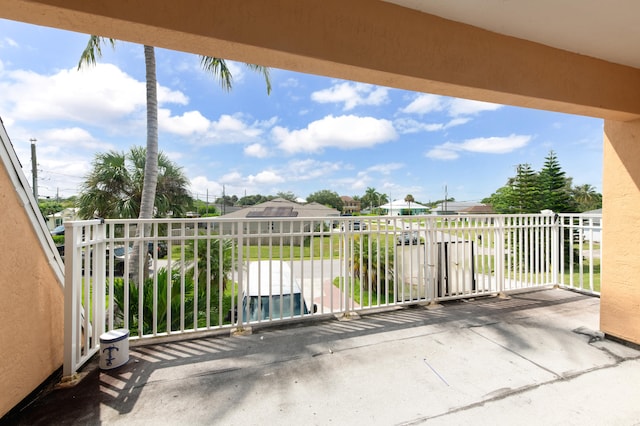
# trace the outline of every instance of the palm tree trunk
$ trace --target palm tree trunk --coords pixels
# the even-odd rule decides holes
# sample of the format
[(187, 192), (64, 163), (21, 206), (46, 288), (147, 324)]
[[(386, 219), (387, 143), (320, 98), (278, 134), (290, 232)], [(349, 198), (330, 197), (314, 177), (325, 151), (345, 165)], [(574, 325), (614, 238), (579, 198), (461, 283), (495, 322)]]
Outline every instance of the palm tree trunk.
[[(157, 101), (157, 85), (155, 55), (154, 47), (144, 45), (144, 50), (146, 70), (147, 130), (146, 158), (145, 162), (144, 175), (141, 199), (139, 215), (139, 219), (149, 219), (154, 217), (154, 205), (156, 192), (158, 173), (158, 124)], [(138, 282), (138, 265), (139, 255), (141, 251), (146, 255), (147, 242), (142, 242), (142, 249), (140, 249), (140, 241), (137, 239), (131, 259), (130, 269), (133, 281)], [(142, 230), (139, 227), (136, 232), (138, 238), (142, 235), (149, 236), (149, 226), (145, 225)], [(144, 271), (145, 278), (148, 271), (145, 264)]]
[(154, 48), (149, 46), (144, 46), (146, 71), (147, 111), (147, 132), (146, 159), (143, 185), (139, 217), (141, 219), (153, 218), (158, 172), (158, 123), (157, 100), (157, 86), (155, 56)]

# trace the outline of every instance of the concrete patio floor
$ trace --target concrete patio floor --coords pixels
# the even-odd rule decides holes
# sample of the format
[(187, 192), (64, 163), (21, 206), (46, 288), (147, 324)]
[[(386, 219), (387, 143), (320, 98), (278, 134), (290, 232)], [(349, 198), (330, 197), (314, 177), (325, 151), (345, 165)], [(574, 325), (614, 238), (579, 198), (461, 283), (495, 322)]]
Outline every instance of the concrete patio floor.
[(493, 297), (444, 303), (442, 309), (428, 309), (421, 306), (365, 315), (350, 321), (325, 320), (254, 331), (253, 335), (237, 337), (216, 337), (130, 348), (130, 362), (116, 370), (100, 371), (95, 361), (86, 367), (86, 377), (74, 387), (56, 389), (10, 419), (11, 424), (113, 424), (328, 425), (492, 424), (640, 425), (640, 351), (603, 338), (598, 332), (599, 298), (557, 289), (518, 294), (506, 300)]

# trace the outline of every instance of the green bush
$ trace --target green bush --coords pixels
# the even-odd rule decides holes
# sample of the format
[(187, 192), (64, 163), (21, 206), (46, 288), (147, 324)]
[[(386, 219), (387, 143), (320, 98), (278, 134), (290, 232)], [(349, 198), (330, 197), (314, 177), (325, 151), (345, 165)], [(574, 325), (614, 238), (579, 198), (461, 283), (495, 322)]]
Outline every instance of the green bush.
[[(231, 240), (211, 239), (208, 246), (206, 240), (197, 240), (197, 281), (194, 277), (194, 263), (190, 262), (190, 266), (183, 271), (179, 266), (169, 272), (163, 267), (156, 272), (157, 286), (157, 333), (181, 330), (181, 304), (184, 299), (184, 329), (207, 327), (207, 304), (209, 304), (209, 325), (213, 326), (220, 325), (220, 317), (224, 319), (231, 308), (232, 293), (237, 295), (237, 288), (229, 286), (228, 275), (232, 268), (232, 256), (233, 244)], [(153, 334), (154, 277), (145, 278), (142, 294), (142, 326), (143, 334)], [(135, 282), (129, 281), (129, 327), (132, 335), (137, 335), (139, 327), (139, 287)], [(114, 283), (114, 301), (120, 325), (124, 325), (124, 314), (125, 308), (124, 299), (125, 291), (123, 278), (115, 278)], [(186, 259), (194, 259), (196, 252), (195, 245), (192, 241), (186, 251)], [(169, 329), (167, 323), (167, 314), (170, 310), (171, 322)], [(207, 302), (207, 277), (209, 281), (209, 297)], [(221, 288), (223, 293), (221, 307), (219, 302)]]

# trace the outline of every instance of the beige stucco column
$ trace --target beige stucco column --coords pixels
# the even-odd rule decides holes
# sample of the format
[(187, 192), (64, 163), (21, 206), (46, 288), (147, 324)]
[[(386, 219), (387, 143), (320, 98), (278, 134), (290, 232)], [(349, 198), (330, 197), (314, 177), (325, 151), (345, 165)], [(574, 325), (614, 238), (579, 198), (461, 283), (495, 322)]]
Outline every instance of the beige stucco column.
[(640, 224), (640, 120), (629, 122), (619, 122), (607, 120), (604, 127), (603, 217), (601, 295), (601, 304), (600, 329), (605, 333), (640, 345), (640, 235), (638, 231)]

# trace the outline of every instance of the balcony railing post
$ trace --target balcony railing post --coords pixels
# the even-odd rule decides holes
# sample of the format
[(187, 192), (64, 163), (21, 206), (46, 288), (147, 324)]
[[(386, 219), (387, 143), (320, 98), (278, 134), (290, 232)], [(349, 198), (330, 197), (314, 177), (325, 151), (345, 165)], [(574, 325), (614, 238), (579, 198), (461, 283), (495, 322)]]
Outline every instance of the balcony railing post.
[(343, 284), (343, 309), (346, 316), (353, 309), (349, 302), (350, 300), (350, 286), (353, 273), (350, 264), (351, 259), (353, 255), (352, 243), (353, 243), (350, 237), (350, 222), (343, 222), (343, 231), (342, 235), (343, 245), (343, 266), (344, 270), (343, 277), (344, 277)]
[(551, 261), (552, 279), (552, 283), (555, 287), (559, 286), (560, 262), (560, 235), (561, 229), (560, 222), (560, 218), (558, 214), (554, 214), (552, 219), (551, 234)]
[(244, 227), (246, 222), (238, 222), (238, 251), (237, 249), (238, 257), (238, 282), (237, 307), (237, 322), (239, 330), (244, 328), (244, 318), (243, 295), (245, 291), (244, 274), (244, 261), (243, 257), (244, 247)]
[(63, 377), (70, 377), (75, 374), (78, 358), (79, 324), (80, 326), (79, 309), (79, 291), (74, 286), (74, 281), (80, 282), (80, 280), (74, 280), (75, 276), (80, 277), (80, 264), (82, 260), (77, 242), (78, 236), (77, 228), (73, 227), (70, 222), (65, 225), (65, 277), (64, 300), (64, 349), (63, 372)]
[(95, 228), (95, 238), (100, 242), (96, 247), (96, 257), (98, 261), (98, 270), (94, 277), (94, 294), (97, 295), (96, 304), (94, 311), (94, 328), (98, 338), (102, 333), (106, 331), (106, 226), (103, 220)]
[(494, 230), (495, 234), (494, 237), (495, 257), (494, 255), (495, 263), (495, 268), (496, 290), (500, 297), (506, 297), (505, 288), (505, 228), (504, 216), (496, 216), (494, 224)]

